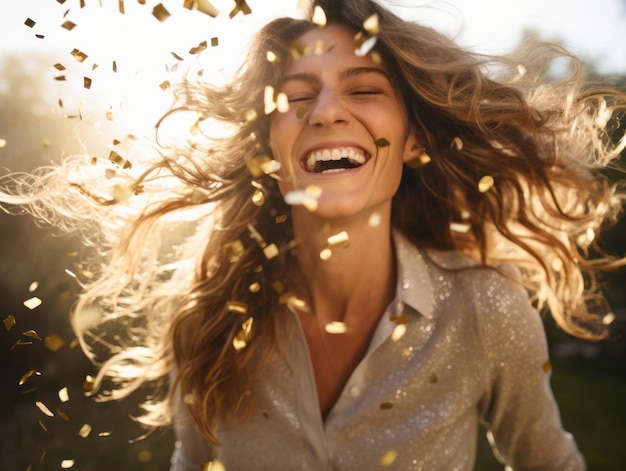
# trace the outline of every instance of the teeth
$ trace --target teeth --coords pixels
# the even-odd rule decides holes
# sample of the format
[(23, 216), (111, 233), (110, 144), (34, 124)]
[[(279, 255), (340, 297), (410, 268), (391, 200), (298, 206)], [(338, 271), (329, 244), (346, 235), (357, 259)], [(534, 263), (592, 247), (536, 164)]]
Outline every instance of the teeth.
[[(339, 147), (341, 148), (326, 149), (314, 151), (309, 155), (306, 162), (307, 170), (313, 172), (317, 162), (334, 160), (335, 161), (341, 160), (343, 158), (347, 158), (353, 164), (363, 165), (367, 159), (360, 149), (349, 147)], [(335, 169), (335, 171), (341, 171), (345, 169)]]

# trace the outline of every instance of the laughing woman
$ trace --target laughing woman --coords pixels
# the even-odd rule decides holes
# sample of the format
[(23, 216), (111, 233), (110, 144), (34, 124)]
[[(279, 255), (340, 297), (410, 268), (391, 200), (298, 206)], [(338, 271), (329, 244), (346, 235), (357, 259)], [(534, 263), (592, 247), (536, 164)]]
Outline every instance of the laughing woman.
[[(198, 470), (202, 463), (219, 461), (231, 470), (364, 470), (385, 466), (401, 470), (473, 470), (479, 424), (487, 428), (496, 456), (515, 470), (581, 470), (586, 466), (572, 436), (564, 431), (550, 387), (548, 352), (540, 312), (549, 312), (563, 330), (582, 338), (602, 338), (602, 316), (588, 312), (601, 299), (598, 293), (584, 291), (595, 272), (621, 266), (624, 260), (587, 257), (593, 236), (621, 210), (623, 195), (598, 173), (624, 150), (624, 139), (610, 139), (614, 118), (626, 108), (623, 94), (583, 85), (577, 60), (553, 45), (532, 44), (513, 58), (484, 57), (465, 51), (432, 29), (400, 19), (372, 0), (316, 1), (309, 20), (276, 19), (260, 31), (242, 70), (227, 88), (185, 83), (178, 92), (178, 110), (197, 112), (200, 118), (232, 124), (233, 134), (212, 140), (194, 132), (186, 149), (171, 150), (139, 177), (121, 176), (109, 190), (87, 177), (76, 160), (26, 177), (5, 176), (3, 201), (27, 206), (36, 216), (66, 229), (82, 231), (100, 249), (91, 269), (99, 276), (87, 284), (73, 314), (77, 326), (99, 306), (102, 320), (79, 333), (86, 351), (101, 365), (96, 385), (113, 399), (125, 396), (145, 382), (158, 387), (169, 378), (169, 395), (146, 402), (145, 424), (173, 423), (179, 440), (171, 463), (173, 471)], [(572, 75), (558, 82), (542, 82), (534, 64), (559, 56), (570, 59)], [(111, 325), (127, 327), (105, 360), (88, 339), (111, 331)], [(185, 240), (165, 244), (183, 232)]]

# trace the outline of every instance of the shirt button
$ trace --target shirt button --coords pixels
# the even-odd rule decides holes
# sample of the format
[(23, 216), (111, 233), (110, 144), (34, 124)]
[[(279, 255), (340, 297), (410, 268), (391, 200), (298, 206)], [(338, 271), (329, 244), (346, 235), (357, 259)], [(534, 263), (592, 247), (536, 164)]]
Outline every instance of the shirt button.
[(360, 388), (357, 386), (353, 386), (349, 388), (348, 392), (350, 396), (355, 398), (359, 396), (361, 391), (360, 392)]

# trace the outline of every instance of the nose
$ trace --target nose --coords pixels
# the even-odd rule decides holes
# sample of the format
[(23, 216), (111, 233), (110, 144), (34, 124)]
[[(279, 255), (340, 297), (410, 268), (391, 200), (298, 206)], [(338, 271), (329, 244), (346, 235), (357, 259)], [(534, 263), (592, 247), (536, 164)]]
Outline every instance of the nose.
[(348, 122), (349, 118), (349, 114), (337, 93), (329, 89), (323, 89), (318, 95), (312, 105), (309, 116), (309, 124), (316, 126), (329, 126)]

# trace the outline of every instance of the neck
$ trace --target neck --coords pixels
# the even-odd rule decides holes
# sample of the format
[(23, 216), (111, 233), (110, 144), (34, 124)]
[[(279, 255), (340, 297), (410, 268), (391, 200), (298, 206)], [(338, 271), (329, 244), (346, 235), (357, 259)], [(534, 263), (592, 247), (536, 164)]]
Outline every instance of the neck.
[[(378, 316), (383, 312), (393, 298), (396, 284), (396, 262), (391, 235), (390, 214), (381, 215), (380, 225), (372, 225), (369, 217), (345, 219), (330, 222), (303, 211), (294, 211), (293, 219), (295, 236), (298, 241), (298, 253), (297, 260), (302, 288), (311, 310), (321, 322), (341, 321), (348, 322), (350, 318), (356, 316), (360, 318), (365, 315)], [(339, 243), (332, 243), (334, 235), (346, 233), (348, 238), (339, 237)]]

